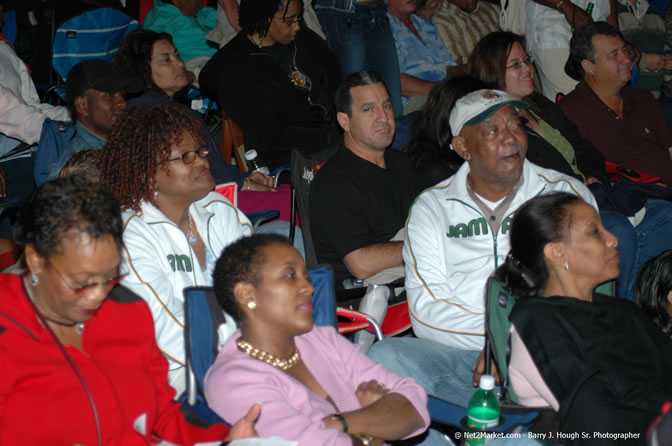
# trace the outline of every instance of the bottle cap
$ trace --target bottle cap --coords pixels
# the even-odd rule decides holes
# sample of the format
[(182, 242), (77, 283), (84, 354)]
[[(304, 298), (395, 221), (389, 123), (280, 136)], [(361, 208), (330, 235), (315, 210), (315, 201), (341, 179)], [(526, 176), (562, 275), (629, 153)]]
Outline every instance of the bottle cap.
[(257, 157), (257, 152), (255, 149), (251, 149), (246, 151), (244, 156), (247, 161), (251, 160)]
[(495, 380), (493, 376), (491, 375), (482, 375), (480, 379), (479, 386), (480, 389), (487, 390), (493, 390), (495, 385)]

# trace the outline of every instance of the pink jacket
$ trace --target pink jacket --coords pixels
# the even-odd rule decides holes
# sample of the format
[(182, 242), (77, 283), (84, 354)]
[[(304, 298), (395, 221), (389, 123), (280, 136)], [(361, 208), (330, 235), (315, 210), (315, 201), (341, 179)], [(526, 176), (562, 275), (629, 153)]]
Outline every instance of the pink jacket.
[[(228, 422), (240, 419), (254, 402), (259, 402), (262, 406), (261, 415), (255, 427), (260, 437), (279, 436), (287, 440), (299, 441), (299, 445), (351, 445), (353, 440), (349, 436), (334, 429), (326, 429), (321, 419), (337, 411), (331, 403), (312, 392), (302, 384), (282, 371), (239, 351), (235, 343), (241, 332), (237, 332), (226, 342), (205, 378), (205, 394), (209, 406)], [(341, 336), (331, 327), (316, 327), (309, 332), (296, 337), (296, 345), (305, 364), (342, 413), (361, 408), (355, 393), (357, 386), (362, 382), (374, 379), (382, 383), (393, 392), (401, 394), (412, 403), (425, 422), (424, 428), (415, 432), (411, 436), (421, 434), (429, 425), (426, 394), (423, 388), (410, 378), (402, 378), (374, 362), (361, 353), (360, 349)]]

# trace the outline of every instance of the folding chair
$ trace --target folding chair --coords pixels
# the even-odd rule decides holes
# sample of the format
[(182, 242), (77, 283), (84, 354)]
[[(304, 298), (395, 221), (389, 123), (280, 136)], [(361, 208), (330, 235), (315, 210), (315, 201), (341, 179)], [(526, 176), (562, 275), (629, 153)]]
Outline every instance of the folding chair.
[(116, 54), (121, 43), (128, 34), (139, 27), (138, 21), (130, 17), (121, 11), (113, 8), (97, 8), (72, 18), (65, 22), (57, 29), (54, 37), (52, 63), (54, 69), (62, 80), (66, 80), (69, 72), (72, 67), (83, 60), (95, 58), (109, 60)]
[[(316, 175), (321, 168), (338, 150), (338, 145), (333, 145), (327, 149), (317, 152), (306, 154), (296, 149), (291, 152), (292, 214), (292, 218), (295, 219), (295, 210), (298, 211), (303, 232), (307, 268), (317, 265), (318, 261), (312, 236), (309, 205), (311, 184)], [(393, 336), (410, 328), (410, 318), (406, 301), (395, 304), (389, 305), (386, 317), (382, 325), (382, 330), (385, 336)], [(339, 325), (339, 332), (348, 333), (364, 328), (375, 334), (375, 330), (372, 325), (367, 322), (371, 317), (350, 309), (338, 308), (339, 315), (349, 321)], [(366, 289), (361, 283), (360, 287), (353, 290), (339, 290), (337, 302), (352, 301), (362, 299)]]

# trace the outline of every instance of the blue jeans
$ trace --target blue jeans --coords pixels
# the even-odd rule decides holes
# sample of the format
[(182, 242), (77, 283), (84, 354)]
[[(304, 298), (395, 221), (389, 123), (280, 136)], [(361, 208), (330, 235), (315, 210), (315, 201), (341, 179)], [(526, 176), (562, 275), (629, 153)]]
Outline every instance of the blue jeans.
[(411, 337), (399, 337), (386, 339), (373, 344), (367, 355), (373, 360), (382, 364), (388, 369), (404, 377), (412, 377), (425, 389), (427, 393), (462, 406), (466, 408), (469, 401), (476, 389), (472, 383), (473, 373), (471, 369), (476, 362), (480, 351), (463, 350), (435, 342), (430, 340)]
[(667, 250), (672, 249), (672, 203), (661, 200), (648, 200), (645, 205), (646, 211), (644, 219), (635, 227), (621, 214), (610, 211), (601, 211), (600, 214), (604, 227), (615, 235), (619, 241), (618, 249), (621, 260), (619, 277), (617, 280), (616, 295), (622, 298), (634, 300), (634, 284), (640, 267), (649, 259)]
[[(262, 224), (254, 230), (254, 234), (267, 234), (271, 233), (289, 237), (290, 229), (290, 223), (282, 220), (275, 220), (268, 223)], [(300, 228), (296, 227), (294, 241), (293, 245), (305, 259), (305, 250), (302, 232)]]
[(345, 75), (366, 69), (377, 71), (382, 75), (393, 103), (395, 117), (401, 117), (403, 112), (401, 100), (401, 81), (395, 43), (390, 28), (384, 1), (380, 0), (371, 6), (357, 5), (354, 13), (348, 13), (318, 8), (316, 12), (321, 25), (327, 37), (328, 44), (340, 62), (342, 74)]

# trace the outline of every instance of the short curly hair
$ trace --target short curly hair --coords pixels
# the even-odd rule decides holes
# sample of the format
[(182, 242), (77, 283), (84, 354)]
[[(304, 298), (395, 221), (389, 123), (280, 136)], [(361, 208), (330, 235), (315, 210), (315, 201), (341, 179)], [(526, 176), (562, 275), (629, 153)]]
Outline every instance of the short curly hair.
[(191, 110), (179, 104), (170, 103), (152, 106), (144, 109), (131, 109), (115, 126), (100, 155), (99, 161), (101, 177), (101, 182), (113, 192), (123, 209), (131, 209), (139, 213), (142, 200), (155, 204), (153, 194), (156, 188), (155, 174), (158, 168), (168, 169), (167, 161), (170, 155), (171, 145), (181, 143), (183, 130), (187, 130), (200, 145), (206, 144), (200, 136), (200, 124)]
[(150, 63), (154, 44), (158, 41), (165, 40), (173, 44), (173, 39), (170, 33), (162, 32), (158, 32), (147, 29), (138, 29), (131, 32), (123, 41), (113, 60), (117, 68), (123, 73), (141, 80), (145, 90), (155, 90), (161, 92), (162, 90), (156, 85), (152, 79), (151, 67)]
[(266, 261), (260, 252), (263, 247), (274, 244), (283, 244), (293, 247), (286, 237), (275, 234), (257, 234), (242, 238), (225, 248), (217, 262), (213, 275), (215, 293), (217, 300), (225, 312), (231, 316), (236, 322), (240, 322), (240, 313), (235, 301), (234, 288), (239, 282), (245, 282), (255, 285), (259, 282), (259, 267)]
[(100, 169), (98, 163), (101, 150), (98, 148), (88, 148), (90, 149), (79, 150), (72, 153), (65, 164), (59, 172), (58, 177), (61, 178), (71, 176), (80, 176), (90, 182), (100, 182)]
[(622, 34), (615, 28), (607, 22), (594, 22), (583, 26), (574, 30), (574, 33), (570, 41), (570, 54), (564, 68), (566, 74), (575, 80), (580, 81), (585, 77), (585, 72), (580, 63), (585, 59), (595, 64), (595, 48), (593, 38), (598, 35), (602, 35), (619, 37), (625, 41)]
[(112, 235), (118, 249), (121, 249), (122, 237), (122, 225), (120, 208), (112, 193), (101, 184), (87, 181), (77, 176), (72, 176), (47, 181), (31, 194), (18, 214), (14, 228), (15, 239), (20, 247), (31, 244), (39, 255), (47, 258), (54, 254), (60, 253), (61, 244), (64, 239), (72, 236), (70, 232), (74, 231), (78, 234), (87, 234), (95, 240), (107, 235)]

